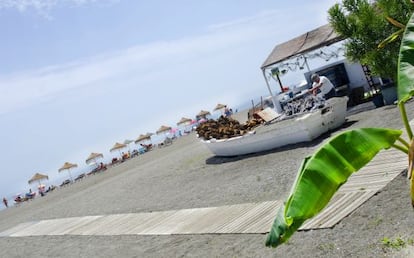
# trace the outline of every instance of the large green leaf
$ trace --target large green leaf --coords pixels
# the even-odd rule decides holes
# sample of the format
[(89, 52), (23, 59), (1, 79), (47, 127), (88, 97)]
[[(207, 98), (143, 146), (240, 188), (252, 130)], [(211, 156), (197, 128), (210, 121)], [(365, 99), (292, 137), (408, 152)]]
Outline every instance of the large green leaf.
[(414, 96), (414, 13), (410, 19), (406, 26), (405, 32), (404, 32), (401, 44), (399, 56), (398, 79), (398, 97), (400, 101), (405, 102), (412, 96)]
[(274, 222), (266, 241), (266, 246), (270, 246), (275, 247), (284, 242), (308, 219), (320, 212), (328, 203), (334, 194), (342, 184), (346, 182), (348, 178), (353, 172), (357, 171), (369, 162), (380, 150), (389, 148), (400, 136), (402, 132), (399, 130), (380, 128), (364, 128), (347, 131), (338, 135), (326, 143), (312, 156), (305, 159), (299, 171), (288, 200), (279, 212)]
[(384, 40), (378, 45), (378, 48), (381, 49), (385, 47), (386, 45), (391, 43), (392, 42), (396, 41), (400, 35), (404, 32), (404, 29), (401, 29), (393, 33)]

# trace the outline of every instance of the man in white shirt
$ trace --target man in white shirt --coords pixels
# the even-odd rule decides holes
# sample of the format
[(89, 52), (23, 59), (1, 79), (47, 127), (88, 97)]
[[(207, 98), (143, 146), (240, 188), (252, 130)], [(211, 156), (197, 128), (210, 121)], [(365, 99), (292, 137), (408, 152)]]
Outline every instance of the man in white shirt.
[(311, 79), (312, 83), (313, 81), (312, 89), (310, 89), (310, 93), (311, 92), (315, 95), (320, 92), (323, 97), (327, 100), (328, 99), (336, 96), (336, 92), (334, 87), (333, 85), (328, 78), (324, 76), (320, 76), (317, 74), (312, 74)]

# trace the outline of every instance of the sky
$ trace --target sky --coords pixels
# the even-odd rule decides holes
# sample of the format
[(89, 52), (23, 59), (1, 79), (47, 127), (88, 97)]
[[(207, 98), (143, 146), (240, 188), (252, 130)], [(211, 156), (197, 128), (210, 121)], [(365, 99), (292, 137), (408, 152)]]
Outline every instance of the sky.
[[(173, 1), (161, 0), (142, 1), (126, 0), (0, 0), (0, 123), (2, 148), (0, 158), (1, 170), (0, 195), (9, 197), (37, 186), (28, 184), (28, 180), (36, 173), (48, 174), (50, 182), (60, 182), (68, 177), (68, 173), (58, 173), (58, 169), (67, 161), (78, 164), (79, 168), (71, 170), (73, 174), (85, 167), (85, 160), (91, 152), (101, 152), (107, 158), (117, 155), (108, 151), (117, 142), (122, 142), (127, 139), (135, 140), (139, 135), (158, 130), (161, 125), (174, 126), (183, 117), (193, 118), (202, 110), (212, 111), (219, 102), (234, 107), (269, 94), (260, 67), (275, 46), (327, 23), (327, 10), (337, 1), (331, 0), (316, 1), (234, 0), (215, 0), (203, 1), (177, 0)], [(299, 83), (302, 77), (295, 75), (281, 79), (287, 84)]]

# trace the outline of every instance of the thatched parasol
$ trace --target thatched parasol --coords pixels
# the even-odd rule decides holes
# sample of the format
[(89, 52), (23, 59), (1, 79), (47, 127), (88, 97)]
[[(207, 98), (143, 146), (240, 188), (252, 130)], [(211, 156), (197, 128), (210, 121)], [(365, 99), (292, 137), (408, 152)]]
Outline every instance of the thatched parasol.
[(222, 104), (218, 103), (220, 104), (217, 104), (213, 111), (214, 111), (222, 109), (226, 107), (226, 105)]
[(196, 120), (204, 119), (207, 120), (206, 116), (212, 114), (208, 111), (202, 110), (196, 115)]
[(102, 158), (104, 157), (102, 153), (91, 153), (88, 158), (87, 158), (85, 162), (89, 165), (91, 163), (95, 163), (95, 164), (97, 163), (97, 159)]
[(128, 146), (125, 144), (116, 142), (114, 146), (110, 149), (110, 153), (111, 152), (118, 150), (120, 155), (121, 155), (122, 158), (122, 154), (121, 151), (124, 147), (125, 148)]
[(127, 147), (127, 145), (122, 143), (118, 143), (118, 141), (110, 150), (110, 152), (114, 152), (113, 151), (122, 149), (126, 147)]
[(171, 127), (163, 125), (163, 126), (160, 127), (156, 132), (156, 134), (158, 134), (171, 130)]
[(193, 119), (182, 117), (180, 121), (178, 123), (177, 121), (177, 126), (184, 124), (190, 124), (192, 120)]
[(48, 181), (48, 176), (43, 174), (37, 173), (36, 172), (33, 176), (28, 182), (30, 184), (37, 181), (39, 184), (39, 185), (41, 184), (41, 180), (47, 179)]
[(197, 115), (197, 117), (204, 117), (211, 114), (210, 113), (209, 111), (201, 110)]
[(142, 141), (149, 140), (151, 139), (151, 135), (153, 134), (148, 133), (144, 135), (142, 133), (135, 141), (135, 143), (138, 143)]
[(72, 174), (71, 176), (70, 169), (73, 168), (74, 168), (78, 166), (79, 165), (75, 164), (69, 162), (65, 162), (63, 166), (57, 171), (60, 172), (61, 172), (65, 170), (69, 170), (68, 171), (71, 181), (73, 181)]

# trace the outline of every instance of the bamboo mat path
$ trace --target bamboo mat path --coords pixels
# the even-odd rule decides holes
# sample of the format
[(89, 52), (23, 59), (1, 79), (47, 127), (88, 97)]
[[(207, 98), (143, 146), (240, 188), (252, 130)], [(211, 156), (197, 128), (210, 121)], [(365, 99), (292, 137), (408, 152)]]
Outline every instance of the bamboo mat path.
[[(183, 234), (232, 234), (255, 233), (268, 233), (278, 210), (282, 204), (281, 200), (267, 202), (239, 204), (224, 206), (141, 213), (119, 214), (96, 216), (75, 217), (35, 221), (20, 224), (0, 233), (0, 237), (16, 237), (54, 235), (160, 235)], [(299, 230), (306, 230), (332, 227), (374, 195), (384, 187), (407, 167), (407, 156), (399, 151), (393, 149), (380, 152), (370, 163), (358, 172), (353, 174), (334, 196), (326, 208), (319, 214), (304, 224)]]

